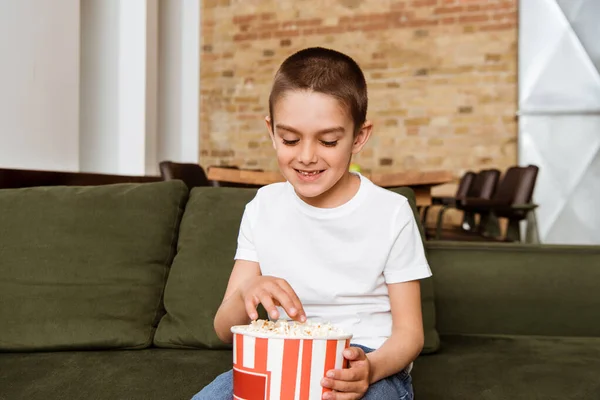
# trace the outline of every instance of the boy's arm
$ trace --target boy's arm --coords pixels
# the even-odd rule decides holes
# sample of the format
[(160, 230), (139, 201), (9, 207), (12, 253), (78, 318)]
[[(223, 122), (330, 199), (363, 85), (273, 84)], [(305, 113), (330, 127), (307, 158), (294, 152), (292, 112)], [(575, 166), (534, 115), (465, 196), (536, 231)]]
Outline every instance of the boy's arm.
[(424, 341), (420, 301), (420, 286), (419, 281), (410, 281), (401, 283), (388, 284), (390, 302), (393, 321), (392, 334), (380, 348), (366, 355), (362, 349), (355, 347), (350, 347), (344, 351), (344, 357), (350, 361), (350, 369), (329, 370), (321, 382), (322, 386), (332, 389), (334, 392), (328, 392), (322, 397), (330, 400), (362, 398), (368, 389), (369, 385), (399, 372), (407, 366), (417, 357), (423, 346)]
[(240, 293), (240, 286), (251, 279), (261, 275), (259, 263), (245, 260), (236, 260), (232, 271), (224, 297), (224, 299), (219, 308), (214, 319), (214, 328), (217, 335), (224, 343), (233, 343), (233, 335), (230, 330), (231, 326), (248, 324), (250, 319), (246, 310), (243, 298)]
[(379, 349), (366, 355), (370, 362), (370, 384), (397, 373), (406, 367), (417, 358), (424, 345), (424, 336), (422, 320), (420, 288), (420, 282), (416, 280), (407, 282), (388, 284), (388, 289), (393, 323), (392, 334)]

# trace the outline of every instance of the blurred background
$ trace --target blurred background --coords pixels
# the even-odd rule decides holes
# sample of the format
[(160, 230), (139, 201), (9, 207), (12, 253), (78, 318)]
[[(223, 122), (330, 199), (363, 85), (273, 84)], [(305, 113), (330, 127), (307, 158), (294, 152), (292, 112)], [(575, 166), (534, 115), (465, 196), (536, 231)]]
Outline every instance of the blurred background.
[[(497, 170), (503, 175), (493, 185), (499, 189), (510, 166), (537, 166), (531, 187), (534, 196), (524, 201), (533, 206), (517, 219), (523, 233), (533, 224), (541, 243), (600, 244), (600, 59), (600, 1), (589, 0), (181, 0), (0, 0), (0, 168), (82, 172), (137, 176), (159, 176), (161, 161), (254, 170), (273, 171), (278, 169), (264, 123), (272, 77), (282, 60), (292, 53), (307, 46), (329, 47), (350, 54), (365, 71), (369, 90), (369, 118), (376, 124), (373, 139), (354, 161), (367, 174), (448, 171), (454, 179), (433, 188), (434, 204), (451, 208), (442, 222), (468, 230), (474, 228), (458, 200), (461, 181), (469, 171)], [(431, 213), (423, 220), (437, 220)], [(480, 205), (471, 212), (482, 214)]]

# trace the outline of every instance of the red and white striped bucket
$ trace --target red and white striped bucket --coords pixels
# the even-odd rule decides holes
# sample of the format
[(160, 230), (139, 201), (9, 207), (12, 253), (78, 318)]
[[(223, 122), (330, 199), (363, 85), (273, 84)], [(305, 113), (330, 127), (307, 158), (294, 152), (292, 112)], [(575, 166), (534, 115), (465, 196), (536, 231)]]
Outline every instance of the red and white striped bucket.
[(234, 334), (233, 355), (233, 380), (234, 400), (314, 400), (321, 399), (324, 392), (329, 390), (322, 387), (320, 383), (326, 372), (332, 369), (347, 368), (347, 363), (342, 354), (343, 350), (349, 346), (351, 334), (340, 335), (323, 338), (293, 338), (261, 334), (257, 332), (249, 332), (245, 330), (246, 326), (235, 327), (231, 329)]

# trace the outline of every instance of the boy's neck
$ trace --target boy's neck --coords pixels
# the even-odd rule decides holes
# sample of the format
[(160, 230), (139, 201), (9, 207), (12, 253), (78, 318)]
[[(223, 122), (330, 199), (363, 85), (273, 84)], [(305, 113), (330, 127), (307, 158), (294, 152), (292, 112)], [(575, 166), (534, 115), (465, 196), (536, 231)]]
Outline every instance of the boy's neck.
[(318, 196), (309, 198), (299, 196), (302, 200), (313, 207), (324, 208), (333, 208), (341, 206), (351, 200), (357, 193), (360, 187), (360, 177), (356, 174), (347, 171), (332, 188)]

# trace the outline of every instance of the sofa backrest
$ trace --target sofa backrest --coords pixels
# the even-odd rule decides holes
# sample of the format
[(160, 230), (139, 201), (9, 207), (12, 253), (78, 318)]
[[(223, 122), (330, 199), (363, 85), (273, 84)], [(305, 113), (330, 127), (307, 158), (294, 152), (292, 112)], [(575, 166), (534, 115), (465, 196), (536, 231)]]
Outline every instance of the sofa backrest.
[[(245, 205), (255, 196), (256, 189), (199, 187), (193, 189), (182, 220), (177, 255), (173, 263), (165, 291), (165, 306), (167, 313), (160, 322), (154, 341), (155, 345), (161, 347), (188, 348), (230, 348), (218, 339), (213, 328), (213, 319), (220, 304), (233, 266), (238, 232)], [(439, 346), (439, 337), (435, 328), (435, 317), (433, 289), (433, 283), (431, 279), (422, 280), (422, 297), (425, 337), (424, 352), (435, 352)], [(422, 234), (423, 230), (420, 225), (413, 191), (408, 188), (396, 188), (394, 191), (408, 198)]]
[(180, 220), (188, 193), (186, 186), (179, 181), (139, 184), (123, 184), (92, 187), (42, 187), (0, 190), (0, 337), (0, 351), (55, 350), (105, 348), (142, 348), (151, 345), (155, 328), (163, 312), (161, 299), (169, 268), (174, 257)]
[(437, 242), (429, 241), (427, 247), (436, 294), (437, 329), (440, 333), (541, 335), (548, 336), (600, 336), (600, 246), (533, 245), (515, 244), (452, 242)]

